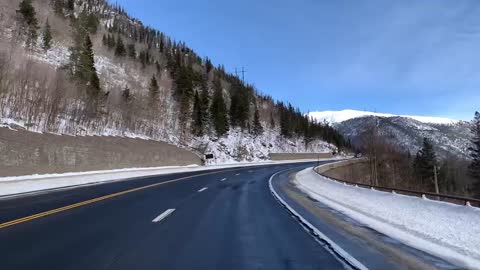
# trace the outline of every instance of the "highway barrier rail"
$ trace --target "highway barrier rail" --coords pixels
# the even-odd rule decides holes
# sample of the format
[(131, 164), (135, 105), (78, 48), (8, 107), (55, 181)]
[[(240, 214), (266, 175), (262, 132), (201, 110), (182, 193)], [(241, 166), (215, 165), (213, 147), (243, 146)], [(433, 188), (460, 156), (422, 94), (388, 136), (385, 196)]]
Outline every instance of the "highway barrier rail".
[[(369, 189), (382, 191), (405, 195), (412, 196), (421, 197), (427, 199), (445, 202), (475, 207), (480, 207), (480, 200), (473, 198), (449, 195), (438, 194), (431, 192), (425, 192), (406, 189), (387, 187), (358, 183), (352, 181), (348, 181), (327, 176), (322, 174), (329, 169), (325, 170), (321, 164), (320, 166), (314, 167), (314, 171), (318, 174), (322, 176), (331, 180), (350, 185)], [(342, 162), (332, 164), (337, 164), (335, 167), (340, 167)], [(344, 165), (351, 164), (348, 163)], [(330, 164), (331, 168), (333, 166)]]

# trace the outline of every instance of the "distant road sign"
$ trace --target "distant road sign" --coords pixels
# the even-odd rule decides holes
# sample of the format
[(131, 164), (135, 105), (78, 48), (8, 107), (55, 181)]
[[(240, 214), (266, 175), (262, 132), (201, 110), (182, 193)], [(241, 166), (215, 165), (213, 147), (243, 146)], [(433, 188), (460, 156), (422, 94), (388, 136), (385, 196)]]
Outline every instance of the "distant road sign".
[(205, 157), (207, 159), (213, 159), (214, 157), (214, 155), (212, 154), (206, 154)]

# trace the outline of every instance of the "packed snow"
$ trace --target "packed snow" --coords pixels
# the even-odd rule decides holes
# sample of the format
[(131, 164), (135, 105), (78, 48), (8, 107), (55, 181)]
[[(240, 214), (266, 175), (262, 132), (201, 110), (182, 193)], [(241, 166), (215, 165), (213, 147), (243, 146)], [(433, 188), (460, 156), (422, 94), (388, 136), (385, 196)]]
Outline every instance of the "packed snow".
[(296, 175), (295, 184), (313, 198), (325, 204), (378, 231), (418, 249), (446, 259), (462, 267), (480, 269), (480, 217), (480, 209), (468, 206), (458, 205), (415, 197), (367, 189), (343, 184), (319, 175), (310, 168), (300, 172)]
[(438, 124), (453, 124), (459, 121), (457, 121), (452, 119), (439, 117), (418, 116), (406, 115), (397, 115), (385, 113), (380, 113), (364, 111), (352, 110), (346, 109), (348, 110), (334, 111), (324, 111), (310, 112), (309, 116), (314, 118), (321, 122), (327, 122), (331, 124), (342, 122), (351, 119), (367, 116), (390, 117), (394, 117), (399, 116), (413, 119), (423, 123)]
[[(152, 168), (132, 168), (111, 170), (80, 172), (56, 174), (29, 175), (25, 176), (4, 177), (0, 177), (0, 197), (32, 192), (86, 185), (103, 183), (108, 182), (155, 175), (160, 175), (185, 172), (204, 171), (208, 170), (229, 168), (288, 163), (305, 162), (310, 160), (297, 160), (295, 161), (268, 161), (251, 163), (247, 162), (242, 162), (231, 164), (200, 166), (196, 165), (182, 166), (150, 167)], [(325, 160), (335, 160), (336, 158), (331, 159), (322, 159)]]
[(207, 135), (200, 138), (193, 138), (188, 144), (188, 148), (193, 149), (197, 149), (202, 153), (212, 153), (216, 158), (210, 162), (217, 164), (222, 164), (242, 161), (255, 162), (269, 160), (269, 153), (327, 153), (338, 152), (338, 147), (321, 140), (315, 140), (306, 145), (302, 137), (298, 137), (286, 138), (280, 135), (280, 129), (266, 129), (264, 133), (258, 136), (245, 132), (238, 128), (232, 128), (225, 136), (218, 138), (212, 138)]

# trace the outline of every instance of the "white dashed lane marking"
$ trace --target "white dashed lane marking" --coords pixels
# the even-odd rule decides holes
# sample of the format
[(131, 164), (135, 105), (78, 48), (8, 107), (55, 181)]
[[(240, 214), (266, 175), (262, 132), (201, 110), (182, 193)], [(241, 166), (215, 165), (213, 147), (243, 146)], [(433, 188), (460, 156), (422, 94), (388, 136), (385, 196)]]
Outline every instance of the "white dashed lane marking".
[(164, 219), (170, 215), (176, 210), (174, 209), (169, 209), (167, 210), (154, 219), (153, 218), (152, 222), (157, 223)]

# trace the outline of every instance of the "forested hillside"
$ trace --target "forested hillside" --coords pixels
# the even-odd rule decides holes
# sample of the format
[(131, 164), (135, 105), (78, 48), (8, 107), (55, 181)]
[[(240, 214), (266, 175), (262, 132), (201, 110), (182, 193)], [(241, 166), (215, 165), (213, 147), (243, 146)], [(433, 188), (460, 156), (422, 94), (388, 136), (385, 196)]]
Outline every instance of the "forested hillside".
[(167, 36), (160, 31), (143, 25), (139, 20), (130, 17), (121, 7), (112, 5), (103, 0), (4, 0), (0, 4), (0, 120), (5, 125), (21, 125), (30, 130), (75, 135), (109, 135), (137, 137), (164, 141), (192, 149), (201, 154), (209, 152), (215, 153), (219, 160), (252, 160), (265, 159), (269, 152), (317, 152), (336, 151), (347, 146), (342, 136), (329, 126), (311, 120), (290, 103), (275, 101), (269, 96), (264, 95), (252, 85), (227, 72), (222, 65), (216, 65), (207, 57), (201, 57), (184, 43)]

